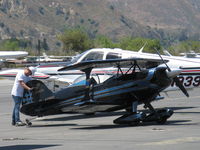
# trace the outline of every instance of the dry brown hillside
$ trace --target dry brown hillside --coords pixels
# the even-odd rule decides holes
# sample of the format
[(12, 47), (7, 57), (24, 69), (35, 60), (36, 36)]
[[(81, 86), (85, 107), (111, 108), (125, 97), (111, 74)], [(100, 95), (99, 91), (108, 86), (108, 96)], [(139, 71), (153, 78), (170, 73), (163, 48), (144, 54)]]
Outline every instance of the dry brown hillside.
[(65, 29), (76, 26), (84, 27), (91, 36), (95, 36), (97, 34), (105, 34), (113, 39), (117, 39), (124, 36), (140, 36), (154, 38), (158, 38), (162, 40), (182, 40), (189, 37), (196, 39), (199, 39), (200, 31), (200, 0), (0, 0), (0, 39), (5, 39), (13, 37), (30, 39), (34, 40), (38, 38), (46, 38), (51, 48), (60, 48), (56, 36), (56, 35), (63, 32)]

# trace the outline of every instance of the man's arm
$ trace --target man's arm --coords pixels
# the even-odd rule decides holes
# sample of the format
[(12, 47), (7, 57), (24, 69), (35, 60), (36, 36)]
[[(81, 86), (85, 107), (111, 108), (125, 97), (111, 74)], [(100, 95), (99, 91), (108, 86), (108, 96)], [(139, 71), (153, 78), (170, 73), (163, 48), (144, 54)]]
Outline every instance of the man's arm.
[(24, 81), (19, 81), (20, 85), (25, 89), (28, 90), (32, 90), (32, 88), (28, 87)]

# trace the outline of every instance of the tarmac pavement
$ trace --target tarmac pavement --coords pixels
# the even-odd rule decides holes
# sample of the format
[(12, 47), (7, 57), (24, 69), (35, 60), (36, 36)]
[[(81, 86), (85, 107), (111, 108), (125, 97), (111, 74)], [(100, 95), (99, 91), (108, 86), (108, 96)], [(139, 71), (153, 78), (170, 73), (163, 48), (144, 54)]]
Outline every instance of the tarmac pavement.
[[(117, 125), (113, 124), (113, 120), (119, 117), (124, 112), (101, 113), (95, 114), (97, 115), (88, 116), (80, 114), (65, 114), (40, 118), (33, 122), (32, 127), (16, 127), (11, 125), (11, 117), (13, 106), (13, 102), (10, 93), (12, 87), (13, 81), (5, 80), (0, 80), (0, 150), (67, 150), (120, 150), (172, 150), (198, 150), (200, 146), (200, 89), (196, 89), (190, 92), (189, 90), (190, 98), (186, 98), (180, 91), (170, 92), (168, 97), (164, 94), (166, 97), (164, 100), (158, 101), (152, 103), (155, 108), (161, 108), (165, 107), (172, 108), (174, 112), (173, 116), (163, 125), (158, 125), (155, 123), (147, 123), (137, 126), (131, 126)], [(21, 115), (21, 119), (23, 120), (29, 116)], [(141, 105), (139, 109), (144, 109)]]

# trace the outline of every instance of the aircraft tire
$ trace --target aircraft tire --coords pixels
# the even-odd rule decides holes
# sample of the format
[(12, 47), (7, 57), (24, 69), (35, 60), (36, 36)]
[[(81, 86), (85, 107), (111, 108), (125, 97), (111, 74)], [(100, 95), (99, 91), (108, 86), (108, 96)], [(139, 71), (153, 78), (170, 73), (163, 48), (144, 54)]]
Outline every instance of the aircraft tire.
[(32, 125), (32, 124), (27, 118), (25, 121), (27, 127), (33, 126)]

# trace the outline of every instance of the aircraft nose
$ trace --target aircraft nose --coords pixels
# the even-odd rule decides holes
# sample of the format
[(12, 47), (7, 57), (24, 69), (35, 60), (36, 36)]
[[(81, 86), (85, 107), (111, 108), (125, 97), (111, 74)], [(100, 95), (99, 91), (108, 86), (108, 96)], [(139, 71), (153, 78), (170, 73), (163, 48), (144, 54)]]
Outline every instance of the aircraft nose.
[(171, 72), (166, 72), (168, 77), (171, 78), (173, 78), (180, 74), (182, 71), (181, 69), (178, 69), (174, 70), (169, 71)]

